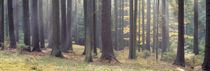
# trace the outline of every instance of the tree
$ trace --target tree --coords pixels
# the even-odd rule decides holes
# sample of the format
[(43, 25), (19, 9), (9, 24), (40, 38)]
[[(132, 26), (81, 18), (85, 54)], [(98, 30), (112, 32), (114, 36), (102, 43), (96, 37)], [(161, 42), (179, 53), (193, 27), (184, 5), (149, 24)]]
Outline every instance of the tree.
[(31, 15), (32, 19), (32, 40), (33, 50), (31, 51), (36, 51), (40, 52), (41, 50), (39, 46), (39, 33), (38, 20), (38, 0), (32, 0), (32, 12), (31, 10), (32, 14), (32, 17)]
[(7, 0), (8, 2), (8, 11), (9, 25), (9, 30), (10, 44), (10, 48), (16, 48), (16, 42), (14, 30), (14, 24), (13, 17), (14, 19), (13, 14), (13, 5), (12, 7), (13, 3), (13, 0)]
[(178, 43), (177, 54), (176, 59), (174, 63), (174, 65), (183, 66), (184, 68), (185, 64), (184, 51), (184, 0), (178, 0), (178, 7), (179, 5), (178, 10)]
[[(28, 46), (29, 47), (30, 47), (30, 25), (29, 20), (30, 22), (29, 17), (29, 0), (23, 0), (23, 21), (24, 19), (23, 24), (24, 38), (24, 44)], [(31, 48), (27, 48), (29, 49)]]
[(95, 13), (93, 15), (93, 27), (92, 25), (93, 29), (93, 37), (92, 35), (93, 39), (92, 42), (93, 40), (93, 51), (96, 56), (97, 56), (97, 52), (96, 39), (97, 34), (96, 33), (96, 23), (97, 25), (96, 21), (96, 17), (97, 19), (96, 14), (96, 0), (93, 0), (93, 11), (91, 12)]
[(206, 39), (205, 50), (205, 54), (204, 61), (202, 67), (203, 70), (208, 71), (210, 70), (210, 60), (209, 62), (210, 58), (210, 0), (206, 0)]
[(101, 57), (102, 61), (106, 61), (106, 60), (110, 61), (114, 59), (115, 60), (117, 60), (114, 55), (113, 48), (112, 49), (112, 44), (111, 29), (111, 0), (102, 0), (102, 55)]
[(137, 25), (136, 27), (137, 15), (137, 0), (135, 0), (135, 12), (133, 12), (134, 8), (133, 10), (133, 2), (134, 4), (133, 0), (130, 0), (130, 42), (129, 55), (129, 59), (136, 59), (136, 29)]
[(197, 55), (199, 54), (198, 47), (198, 15), (199, 17), (198, 10), (198, 0), (194, 0), (194, 54)]
[(13, 3), (13, 7), (14, 11), (13, 9), (14, 13), (13, 11), (14, 15), (14, 19), (15, 31), (16, 42), (19, 42), (19, 24), (20, 20), (19, 22), (20, 17), (19, 12), (19, 0), (14, 0)]
[(140, 52), (141, 44), (141, 1), (139, 1), (139, 24), (138, 28), (139, 26), (139, 31), (138, 35), (139, 39), (138, 44), (138, 52)]
[(66, 40), (65, 45), (66, 45), (63, 50), (64, 52), (68, 52), (68, 50), (69, 50), (73, 51), (72, 44), (72, 36), (71, 32), (72, 28), (71, 30), (72, 26), (72, 18), (71, 18), (72, 16), (71, 12), (72, 14), (72, 0), (68, 0), (67, 5), (67, 20), (68, 18), (67, 23), (67, 42)]
[(67, 39), (66, 40), (67, 36), (67, 30), (66, 25), (67, 27), (66, 18), (66, 0), (61, 0), (61, 30), (60, 34), (61, 40), (61, 46), (64, 47), (65, 46), (65, 42)]
[(146, 46), (147, 50), (151, 51), (150, 50), (150, 20), (148, 19), (151, 19), (151, 13), (150, 15), (151, 9), (150, 11), (151, 5), (150, 4), (150, 0), (147, 0), (147, 29), (146, 36), (147, 34), (146, 41)]
[(115, 34), (114, 32), (115, 36), (115, 41), (114, 39), (115, 43), (114, 46), (115, 44), (115, 50), (119, 50), (118, 43), (119, 42), (118, 39), (118, 31), (119, 33), (118, 28), (118, 12), (119, 14), (118, 9), (118, 2), (119, 4), (118, 0), (114, 0), (114, 5), (115, 11), (114, 9), (115, 17), (115, 22), (114, 20), (115, 24)]
[(153, 47), (152, 52), (154, 53), (155, 52), (156, 44), (157, 40), (156, 42), (156, 32), (157, 34), (156, 29), (156, 7), (157, 9), (156, 4), (156, 0), (154, 0), (153, 3), (154, 3), (153, 6)]
[(144, 11), (145, 7), (144, 9), (144, 2), (145, 4), (144, 0), (142, 0), (142, 46), (144, 51), (145, 47), (145, 30), (144, 26), (145, 28), (144, 24), (145, 22), (144, 17), (145, 19), (144, 14), (145, 12)]
[[(83, 9), (84, 7), (84, 26), (85, 30), (84, 28), (85, 34), (84, 33), (85, 37), (85, 42), (86, 40), (87, 35), (86, 37), (86, 35), (87, 31), (86, 33), (87, 29), (86, 31), (87, 19), (87, 0), (82, 1), (84, 2)], [(83, 55), (86, 55), (86, 42), (85, 44), (85, 48), (83, 52)]]
[(0, 0), (0, 48), (1, 46), (3, 50), (4, 47), (4, 0)]
[(59, 17), (59, 0), (52, 0), (52, 7), (53, 5), (52, 10), (52, 22), (53, 20), (52, 27), (53, 28), (52, 32), (53, 30), (52, 35), (53, 39), (52, 37), (53, 41), (52, 39), (53, 47), (51, 54), (53, 56), (59, 57), (63, 57), (60, 47), (60, 33), (59, 35), (60, 30)]
[(159, 0), (157, 2), (157, 16), (156, 20), (157, 18), (156, 22), (157, 20), (156, 29), (156, 60), (158, 60), (158, 54), (159, 42), (159, 16), (160, 18), (159, 11), (159, 2), (160, 4)]
[(40, 42), (40, 46), (41, 48), (45, 48), (45, 43), (44, 39), (45, 41), (44, 34), (44, 25), (43, 12), (43, 5), (42, 1), (44, 0), (40, 0), (38, 1), (39, 3), (39, 14), (38, 12), (39, 16), (39, 34)]

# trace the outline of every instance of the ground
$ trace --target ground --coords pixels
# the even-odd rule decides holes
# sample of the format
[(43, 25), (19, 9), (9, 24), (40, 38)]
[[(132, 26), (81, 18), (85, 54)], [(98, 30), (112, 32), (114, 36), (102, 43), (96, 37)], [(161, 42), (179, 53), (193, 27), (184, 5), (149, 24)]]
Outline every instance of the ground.
[[(173, 66), (172, 63), (165, 62), (161, 61), (156, 61), (154, 55), (151, 56), (147, 58), (144, 58), (141, 52), (139, 54), (137, 51), (137, 56), (139, 57), (135, 60), (129, 60), (128, 57), (128, 49), (127, 49), (120, 51), (115, 51), (116, 58), (122, 63), (118, 64), (105, 64), (100, 62), (100, 54), (98, 56), (94, 56), (94, 62), (90, 63), (88, 63), (84, 62), (84, 60), (85, 56), (81, 55), (84, 49), (84, 47), (79, 45), (73, 45), (74, 51), (73, 53), (64, 53), (64, 56), (67, 58), (58, 58), (50, 56), (50, 52), (51, 50), (50, 48), (44, 49), (43, 49), (41, 53), (35, 52), (30, 53), (25, 51), (21, 51), (20, 49), (12, 49), (8, 50), (0, 51), (0, 71), (187, 71), (191, 69), (188, 67), (184, 68)], [(99, 50), (98, 53), (100, 53), (101, 52)]]

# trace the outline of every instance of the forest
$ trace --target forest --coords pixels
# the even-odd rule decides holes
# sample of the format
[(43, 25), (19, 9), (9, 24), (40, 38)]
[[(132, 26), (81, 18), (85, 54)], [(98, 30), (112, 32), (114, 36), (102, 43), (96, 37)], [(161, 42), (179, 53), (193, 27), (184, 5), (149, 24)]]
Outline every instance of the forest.
[(210, 0), (0, 0), (0, 71), (210, 71)]

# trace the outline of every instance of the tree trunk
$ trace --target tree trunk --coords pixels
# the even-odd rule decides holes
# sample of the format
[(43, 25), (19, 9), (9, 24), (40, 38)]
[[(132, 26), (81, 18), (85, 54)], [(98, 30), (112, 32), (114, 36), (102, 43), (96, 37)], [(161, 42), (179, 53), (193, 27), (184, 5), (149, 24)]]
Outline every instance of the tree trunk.
[(157, 18), (156, 22), (157, 20), (156, 28), (157, 32), (156, 30), (156, 60), (158, 60), (158, 54), (159, 42), (159, 16), (160, 18), (159, 11), (159, 2), (160, 4), (159, 0), (157, 2)]
[(29, 20), (30, 22), (29, 15), (29, 0), (23, 0), (23, 20), (24, 18), (23, 24), (24, 38), (24, 44), (27, 46), (29, 47), (27, 48), (29, 51), (30, 47), (30, 25)]
[(137, 13), (137, 0), (135, 0), (135, 12), (132, 11), (134, 10), (133, 7), (134, 6), (133, 3), (134, 3), (133, 0), (130, 0), (130, 44), (129, 55), (129, 59), (136, 59), (136, 27)]
[(53, 28), (52, 32), (53, 30), (52, 34), (53, 38), (52, 37), (53, 41), (52, 39), (53, 47), (51, 54), (53, 56), (59, 57), (63, 57), (60, 47), (60, 33), (59, 35), (60, 30), (59, 17), (59, 0), (52, 0), (52, 7), (53, 5), (52, 10), (53, 8), (52, 13), (52, 19), (53, 17), (52, 22), (53, 20), (52, 27)]
[(65, 45), (65, 43), (67, 39), (66, 40), (67, 36), (67, 30), (66, 25), (67, 27), (66, 22), (66, 0), (61, 0), (61, 32), (60, 30), (61, 34), (60, 32), (61, 43), (61, 47), (64, 47)]
[(144, 15), (145, 11), (144, 13), (144, 2), (145, 4), (144, 0), (142, 0), (142, 47), (144, 51), (145, 47), (145, 31), (144, 26), (145, 28), (144, 23), (145, 23), (144, 18), (145, 18)]
[(19, 13), (19, 2), (18, 4), (19, 0), (14, 0), (13, 6), (14, 12), (13, 11), (14, 15), (14, 19), (15, 31), (16, 42), (19, 42), (19, 16), (20, 18)]
[(96, 20), (96, 0), (93, 0), (93, 11), (91, 12), (95, 13), (93, 15), (93, 50), (95, 51), (93, 51), (96, 56), (97, 56), (97, 52), (96, 39), (96, 23), (97, 25)]
[(66, 52), (70, 51), (69, 50), (73, 51), (72, 44), (72, 30), (71, 32), (72, 28), (71, 30), (72, 26), (71, 28), (72, 24), (72, 17), (71, 19), (72, 15), (72, 0), (68, 0), (67, 5), (67, 20), (68, 18), (67, 23), (68, 23), (67, 26), (67, 40), (65, 44), (67, 46), (65, 46), (63, 51)]
[(206, 0), (206, 41), (205, 50), (205, 54), (204, 61), (202, 67), (203, 70), (210, 71), (210, 60), (209, 62), (210, 58), (210, 0)]
[(0, 46), (3, 50), (4, 48), (4, 0), (0, 0)]
[(174, 63), (174, 65), (183, 66), (184, 68), (185, 64), (184, 51), (184, 0), (178, 0), (178, 6), (179, 4), (178, 10), (179, 8), (178, 15), (178, 24), (179, 22), (178, 27), (178, 42), (177, 55), (176, 59)]
[(109, 62), (113, 59), (117, 60), (115, 59), (117, 58), (115, 58), (112, 46), (112, 42), (111, 31), (111, 0), (102, 0), (102, 54), (101, 58), (103, 62), (104, 61), (108, 60)]
[(157, 9), (156, 4), (156, 0), (154, 0), (153, 3), (153, 45), (152, 52), (155, 53), (156, 43), (156, 32), (157, 34), (156, 29), (156, 7)]
[(146, 36), (147, 34), (146, 41), (146, 46), (147, 50), (151, 51), (150, 50), (150, 21), (151, 17), (150, 12), (151, 12), (150, 7), (151, 9), (150, 0), (147, 0), (147, 29)]
[(199, 17), (198, 10), (198, 0), (194, 0), (194, 54), (197, 55), (199, 54), (198, 47), (198, 15)]
[(40, 52), (41, 50), (39, 46), (39, 31), (38, 18), (38, 0), (32, 0), (32, 12), (31, 10), (32, 14), (32, 18), (33, 22), (32, 20), (32, 25), (33, 31), (32, 29), (33, 33), (32, 36), (32, 40), (33, 50), (31, 51), (36, 51)]
[(44, 0), (39, 0), (39, 32), (40, 40), (40, 44), (41, 48), (45, 48), (45, 42), (44, 39), (45, 41), (44, 34), (44, 25), (43, 12), (43, 2), (42, 1)]
[(115, 43), (114, 46), (115, 44), (115, 50), (119, 50), (118, 43), (119, 42), (118, 39), (118, 0), (114, 0), (115, 11), (114, 9), (115, 13), (114, 11), (115, 15), (115, 34), (114, 32), (115, 36), (115, 41), (114, 39)]
[(9, 30), (10, 44), (10, 48), (16, 48), (16, 43), (15, 34), (14, 30), (15, 32), (14, 28), (14, 24), (13, 15), (13, 5), (12, 7), (13, 3), (13, 0), (7, 0), (8, 2), (8, 11), (9, 25)]
[(140, 52), (141, 46), (141, 1), (139, 1), (139, 24), (138, 28), (139, 26), (139, 31), (138, 36), (139, 38), (138, 41), (139, 39), (138, 44), (138, 52)]

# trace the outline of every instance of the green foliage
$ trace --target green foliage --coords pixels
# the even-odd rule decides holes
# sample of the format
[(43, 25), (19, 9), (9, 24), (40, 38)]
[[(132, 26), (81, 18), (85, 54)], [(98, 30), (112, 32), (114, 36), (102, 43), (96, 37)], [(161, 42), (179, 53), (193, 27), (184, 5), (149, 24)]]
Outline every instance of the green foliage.
[(22, 48), (27, 48), (29, 47), (24, 44), (17, 44), (17, 47)]
[(173, 62), (176, 58), (176, 53), (174, 52), (168, 52), (164, 55), (163, 56), (161, 59), (163, 61), (169, 62)]
[(147, 50), (144, 50), (143, 53), (143, 57), (146, 58), (150, 56), (151, 56), (151, 52)]
[(194, 56), (186, 57), (185, 62), (186, 60), (186, 65), (189, 66), (193, 67), (197, 66), (201, 66), (202, 65), (204, 56), (200, 55), (192, 55)]

